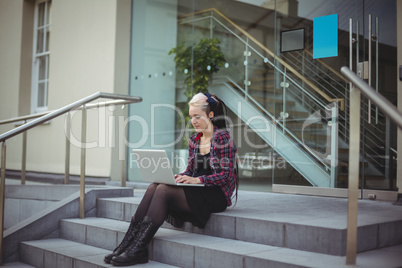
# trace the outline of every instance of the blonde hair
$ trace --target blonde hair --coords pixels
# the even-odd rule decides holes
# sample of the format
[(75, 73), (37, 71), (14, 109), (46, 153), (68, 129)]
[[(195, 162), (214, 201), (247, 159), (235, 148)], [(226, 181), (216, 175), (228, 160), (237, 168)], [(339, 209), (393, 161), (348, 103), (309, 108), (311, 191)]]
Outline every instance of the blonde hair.
[(202, 93), (197, 93), (199, 94), (194, 95), (192, 99), (190, 100), (189, 105), (189, 106), (200, 107), (202, 107), (204, 111), (208, 105), (207, 101), (207, 97)]
[[(197, 94), (193, 96), (193, 97), (188, 104), (189, 104), (189, 106), (197, 107), (201, 107), (203, 111), (207, 111), (208, 112), (212, 109), (208, 109), (209, 105), (208, 101), (207, 103), (208, 97), (203, 93), (197, 93)], [(211, 99), (212, 98), (216, 101), (217, 101), (217, 97), (215, 95), (211, 95)]]
[[(190, 102), (188, 103), (191, 108), (191, 106), (196, 107), (200, 107), (208, 116), (212, 110), (213, 114), (214, 113), (212, 120), (213, 125), (216, 126), (221, 129), (225, 129), (227, 128), (226, 119), (227, 110), (226, 106), (221, 99), (216, 96), (211, 94), (208, 99), (208, 97), (203, 93), (199, 93), (195, 95), (194, 95)], [(211, 100), (209, 98), (211, 98), (216, 102), (211, 104)]]

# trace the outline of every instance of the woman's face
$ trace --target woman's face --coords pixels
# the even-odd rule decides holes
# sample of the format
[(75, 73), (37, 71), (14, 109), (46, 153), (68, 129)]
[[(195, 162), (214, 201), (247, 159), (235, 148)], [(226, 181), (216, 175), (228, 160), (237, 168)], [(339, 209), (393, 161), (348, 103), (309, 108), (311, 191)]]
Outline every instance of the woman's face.
[[(210, 120), (210, 116), (207, 115), (205, 111), (203, 111), (201, 107), (190, 106), (189, 109), (189, 114), (191, 121), (192, 124), (196, 131), (197, 132), (203, 132), (208, 129), (208, 127), (212, 124)], [(210, 112), (211, 117), (213, 116), (213, 112)]]

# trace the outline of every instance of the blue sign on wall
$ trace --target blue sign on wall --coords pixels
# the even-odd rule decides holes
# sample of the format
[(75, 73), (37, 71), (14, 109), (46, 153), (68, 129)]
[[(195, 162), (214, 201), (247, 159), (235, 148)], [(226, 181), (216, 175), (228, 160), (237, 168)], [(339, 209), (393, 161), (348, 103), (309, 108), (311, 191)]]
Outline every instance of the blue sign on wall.
[(330, 15), (321, 17), (313, 18), (313, 59), (329, 57), (338, 56), (338, 14), (333, 14), (335, 15)]

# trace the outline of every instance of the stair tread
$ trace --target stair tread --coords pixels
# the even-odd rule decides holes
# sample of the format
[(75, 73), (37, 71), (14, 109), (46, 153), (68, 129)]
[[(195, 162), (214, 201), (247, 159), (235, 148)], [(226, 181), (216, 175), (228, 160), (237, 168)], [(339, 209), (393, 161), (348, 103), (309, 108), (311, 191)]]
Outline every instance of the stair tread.
[[(324, 261), (333, 264), (333, 267), (337, 267), (344, 262), (344, 257), (323, 254), (273, 246), (237, 240), (185, 232), (183, 231), (160, 228), (154, 238), (154, 249), (155, 243), (159, 245), (168, 243), (179, 244), (187, 248), (193, 248), (197, 252), (209, 251), (215, 254), (224, 254), (237, 255), (249, 258), (251, 261), (255, 259), (285, 263), (313, 267), (319, 267)], [(117, 220), (98, 218), (87, 218), (83, 219), (67, 219), (62, 221), (88, 225), (99, 228), (110, 228), (115, 223), (121, 225)], [(128, 228), (128, 223), (123, 222), (126, 226), (123, 232)], [(313, 263), (317, 261), (317, 264)]]
[[(160, 228), (154, 238), (152, 247), (154, 259), (158, 262), (160, 257), (164, 262), (168, 263), (177, 261), (176, 266), (184, 266), (175, 258), (179, 255), (185, 255), (191, 259), (192, 258), (191, 264), (202, 266), (209, 262), (214, 263), (219, 260), (225, 261), (229, 259), (237, 260), (239, 258), (244, 261), (244, 267), (260, 267), (275, 266), (279, 264), (300, 267), (345, 267), (345, 256), (336, 256), (281, 247), (266, 245), (244, 241), (229, 239), (185, 232), (183, 231)], [(402, 251), (402, 245), (360, 253), (357, 255), (358, 264), (367, 267), (378, 267), (379, 264), (384, 267), (392, 267), (400, 263), (400, 254)], [(97, 218), (87, 218), (85, 219), (70, 219), (62, 221), (92, 225), (102, 229), (102, 226), (110, 226), (114, 223), (118, 224), (116, 220)], [(383, 265), (386, 259), (387, 265)], [(127, 227), (128, 223), (123, 222)], [(371, 258), (371, 256), (376, 256), (376, 258)], [(166, 255), (172, 255), (170, 258)], [(92, 258), (99, 258), (95, 256)]]
[[(53, 238), (53, 239), (30, 241), (22, 242), (23, 245), (37, 248), (58, 254), (88, 263), (100, 267), (114, 267), (110, 264), (103, 263), (103, 257), (111, 251), (72, 241), (59, 238)], [(135, 267), (177, 267), (171, 265), (160, 263), (151, 260), (148, 264), (139, 264), (135, 265)], [(128, 267), (134, 267), (134, 266), (125, 266)]]
[[(245, 201), (239, 200), (235, 207), (228, 208), (226, 211), (212, 214), (211, 217), (216, 218), (223, 217), (230, 217), (262, 221), (278, 222), (285, 223), (319, 227), (330, 229), (346, 229), (347, 217), (347, 199), (316, 197), (318, 196), (306, 196), (288, 195), (280, 196), (274, 193), (239, 191), (239, 199), (244, 197)], [(369, 201), (365, 200), (360, 200), (359, 214), (368, 216), (366, 221), (358, 221), (358, 227), (366, 226), (371, 224), (386, 223), (390, 219), (375, 217), (369, 218), (372, 213)], [(142, 201), (143, 192), (135, 191), (135, 196), (122, 198), (100, 198), (99, 200), (124, 204), (137, 205)], [(386, 208), (388, 218), (398, 213), (398, 220), (402, 220), (402, 215), (393, 210), (398, 208), (391, 206)], [(303, 207), (306, 198), (317, 199), (315, 205), (311, 205), (307, 208)], [(253, 199), (260, 200), (254, 204)], [(266, 204), (271, 204), (268, 210)], [(337, 209), (328, 209), (335, 207)]]

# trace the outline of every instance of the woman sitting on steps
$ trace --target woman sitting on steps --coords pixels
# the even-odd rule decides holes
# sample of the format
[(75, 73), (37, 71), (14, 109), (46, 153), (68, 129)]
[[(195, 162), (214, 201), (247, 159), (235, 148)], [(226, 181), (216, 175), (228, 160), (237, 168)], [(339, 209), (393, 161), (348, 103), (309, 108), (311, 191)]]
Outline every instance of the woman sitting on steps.
[(211, 213), (224, 211), (228, 206), (232, 205), (232, 195), (235, 190), (237, 195), (238, 183), (236, 157), (236, 148), (227, 129), (225, 114), (226, 106), (217, 96), (204, 93), (200, 93), (195, 95), (189, 103), (189, 113), (192, 125), (197, 132), (189, 140), (189, 155), (187, 169), (182, 173), (175, 176), (176, 181), (182, 183), (203, 184), (207, 187), (187, 187), (153, 183), (149, 186), (132, 219), (128, 230), (119, 246), (110, 254), (105, 256), (104, 261), (117, 266), (126, 266), (148, 262), (148, 245), (159, 228), (165, 220), (176, 227), (182, 227), (185, 221), (190, 222), (197, 227), (204, 228), (209, 218)]

